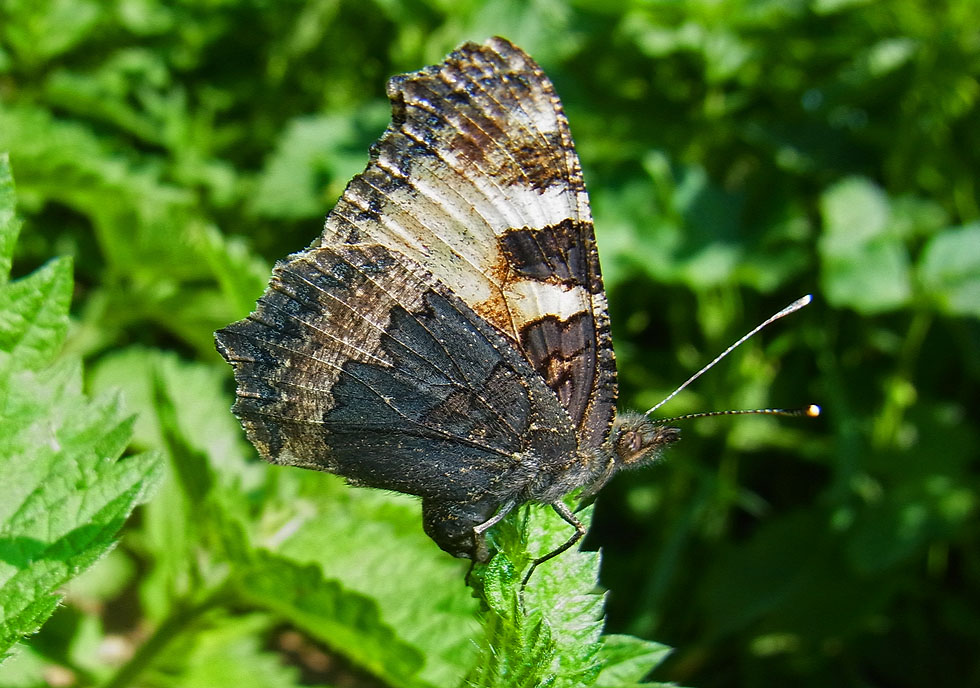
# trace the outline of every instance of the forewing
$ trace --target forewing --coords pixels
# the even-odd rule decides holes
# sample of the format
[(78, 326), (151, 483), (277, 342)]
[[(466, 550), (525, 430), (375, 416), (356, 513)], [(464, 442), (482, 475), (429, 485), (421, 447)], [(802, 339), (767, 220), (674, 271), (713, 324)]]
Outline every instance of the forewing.
[(261, 455), (272, 462), (304, 466), (337, 473), (356, 483), (444, 500), (471, 501), (491, 493), (506, 496), (521, 490), (520, 453), (558, 460), (574, 451), (575, 441), (566, 415), (543, 383), (511, 345), (420, 267), (382, 245), (361, 244), (316, 248), (294, 255), (276, 266), (269, 287), (250, 316), (216, 333), (219, 351), (234, 367), (238, 393), (234, 409)]
[(465, 44), (440, 64), (390, 80), (387, 91), (393, 107), (392, 124), (372, 149), (372, 161), (364, 172), (353, 180), (327, 220), (321, 246), (375, 242), (398, 253), (412, 256), (512, 344), (550, 387), (570, 417), (582, 446), (597, 446), (607, 437), (614, 413), (616, 391), (615, 368), (606, 307), (587, 195), (565, 116), (551, 82), (526, 54), (502, 38), (491, 39), (483, 45)]

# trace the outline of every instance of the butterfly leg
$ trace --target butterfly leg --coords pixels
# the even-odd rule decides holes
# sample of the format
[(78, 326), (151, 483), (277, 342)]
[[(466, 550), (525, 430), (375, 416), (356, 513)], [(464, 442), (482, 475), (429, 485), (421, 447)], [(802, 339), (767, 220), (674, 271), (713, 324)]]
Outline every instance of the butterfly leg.
[(494, 516), (483, 523), (478, 525), (473, 528), (474, 532), (477, 537), (481, 537), (487, 530), (495, 525), (505, 518), (516, 505), (516, 500), (510, 500), (501, 507)]
[(483, 562), (489, 560), (489, 554), (485, 542), (485, 532), (505, 518), (516, 505), (516, 500), (511, 500), (502, 505), (495, 515), (482, 523), (473, 527), (474, 539), (476, 550), (481, 556), (474, 557), (474, 561), (479, 561)]
[(545, 562), (561, 554), (569, 549), (579, 542), (586, 533), (586, 529), (584, 525), (563, 502), (557, 501), (551, 504), (555, 512), (565, 521), (574, 527), (576, 531), (567, 541), (557, 548), (546, 554), (533, 560), (522, 582), (521, 586), (522, 590), (527, 584), (536, 567)]

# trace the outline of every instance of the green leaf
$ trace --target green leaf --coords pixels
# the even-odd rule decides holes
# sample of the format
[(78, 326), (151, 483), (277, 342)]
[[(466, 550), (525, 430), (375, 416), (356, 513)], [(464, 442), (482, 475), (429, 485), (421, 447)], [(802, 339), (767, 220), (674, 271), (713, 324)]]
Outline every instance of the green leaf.
[[(175, 432), (185, 439), (192, 450), (206, 455), (217, 463), (216, 477), (236, 489), (242, 489), (241, 479), (245, 481), (244, 490), (254, 486), (265, 469), (261, 464), (250, 464), (244, 459), (250, 450), (238, 423), (229, 411), (230, 401), (224, 388), (227, 371), (222, 367), (184, 361), (171, 352), (134, 346), (104, 356), (91, 372), (91, 388), (96, 391), (119, 390), (128, 406), (158, 410), (161, 392), (169, 399), (174, 415), (165, 421), (158, 413), (145, 413), (135, 420), (134, 443), (142, 447), (164, 447), (167, 432)], [(169, 429), (164, 427), (166, 421), (172, 425)]]
[(111, 344), (113, 330), (151, 323), (177, 334), (203, 354), (213, 352), (213, 330), (246, 314), (269, 276), (266, 262), (255, 257), (242, 243), (224, 239), (195, 201), (195, 193), (173, 184), (153, 161), (140, 165), (132, 164), (113, 141), (98, 137), (77, 122), (54, 117), (51, 113), (29, 105), (20, 104), (0, 109), (0, 148), (8, 147), (23, 170), (21, 185), (31, 196), (65, 206), (85, 218), (85, 241), (94, 241), (99, 255), (99, 285), (83, 313), (83, 324), (94, 344)]
[(250, 565), (235, 573), (235, 588), (243, 599), (261, 608), (273, 611), (394, 686), (419, 686), (426, 685), (415, 678), (423, 664), (423, 656), (400, 638), (379, 616), (377, 605), (367, 597), (346, 589), (335, 581), (325, 579), (318, 566), (300, 564), (267, 551), (259, 551)]
[(3, 661), (0, 670), (0, 674), (4, 688), (35, 688), (46, 685), (45, 670), (49, 667), (42, 656), (27, 645), (22, 645), (17, 651)]
[[(480, 636), (476, 603), (463, 582), (467, 564), (440, 551), (422, 530), (419, 500), (410, 497), (367, 489), (352, 489), (335, 476), (273, 467), (284, 494), (282, 505), (270, 504), (270, 511), (281, 515), (276, 519), (267, 519), (265, 541), (282, 541), (277, 551), (299, 562), (317, 563), (324, 576), (375, 600), (386, 623), (399, 631), (398, 635), (427, 656), (419, 677), (432, 686), (456, 686), (477, 657), (473, 639)], [(283, 541), (281, 530), (291, 534)], [(408, 573), (392, 577), (391, 571)]]
[(501, 552), (487, 564), (476, 566), (471, 574), (477, 592), (486, 606), (483, 618), (485, 636), (481, 643), (481, 654), (463, 685), (483, 688), (530, 687), (541, 685), (554, 686), (556, 678), (552, 666), (557, 651), (550, 626), (539, 611), (525, 612), (520, 594), (521, 570), (515, 567), (509, 558)]
[(832, 305), (850, 307), (862, 313), (872, 314), (896, 309), (907, 304), (911, 296), (910, 266), (907, 250), (900, 236), (890, 228), (892, 221), (888, 198), (881, 189), (865, 179), (851, 177), (826, 190), (821, 199), (821, 212), (825, 229), (819, 243), (822, 265), (821, 279), (826, 298)]
[[(0, 507), (0, 654), (22, 637), (36, 631), (59, 603), (58, 589), (108, 551), (127, 516), (159, 478), (159, 460), (155, 455), (145, 454), (119, 459), (130, 437), (132, 421), (123, 417), (116, 400), (89, 401), (81, 391), (81, 362), (68, 358), (46, 368), (58, 353), (64, 338), (72, 286), (69, 260), (55, 260), (28, 277), (0, 286), (0, 470), (4, 483), (4, 496)], [(13, 184), (5, 157), (0, 160), (0, 189), (9, 190)], [(0, 217), (12, 217), (12, 194), (4, 192)], [(9, 265), (12, 242), (3, 241), (5, 263)], [(4, 237), (10, 230), (9, 219), (4, 223)]]
[(390, 117), (390, 107), (387, 102), (374, 102), (357, 110), (329, 116), (302, 117), (293, 120), (285, 128), (257, 180), (256, 192), (251, 201), (250, 210), (261, 217), (294, 218), (320, 217), (341, 193), (348, 180), (363, 169), (365, 162), (364, 150), (383, 130)]
[(12, 283), (8, 281), (14, 247), (19, 231), (19, 224), (15, 216), (15, 189), (7, 153), (0, 156), (0, 382), (16, 372), (28, 370), (35, 371), (54, 359), (62, 344), (67, 330), (72, 287), (71, 262), (66, 259), (55, 259), (34, 273)]
[(30, 64), (39, 64), (66, 51), (83, 39), (97, 21), (101, 12), (99, 4), (88, 0), (45, 0), (38, 2), (27, 0), (7, 0), (4, 9), (5, 15), (0, 30), (5, 41), (19, 53), (20, 58)]
[(642, 679), (663, 662), (671, 652), (671, 648), (661, 644), (626, 635), (603, 635), (600, 650), (600, 657), (603, 667), (595, 684), (597, 688), (625, 688), (629, 686), (653, 686), (662, 684), (641, 683)]
[(0, 155), (0, 286), (5, 285), (9, 278), (14, 247), (20, 230), (20, 224), (15, 215), (15, 188), (9, 165), (9, 154), (3, 151)]
[[(521, 582), (531, 560), (561, 546), (575, 531), (551, 509), (533, 505), (523, 507), (506, 519), (492, 531), (492, 541), (499, 551), (487, 565), (477, 564), (471, 574), (471, 581), (477, 594), (485, 605), (482, 653), (467, 680), (467, 686), (545, 685), (568, 688), (595, 685), (606, 660), (616, 659), (604, 648), (601, 640), (603, 595), (598, 589), (599, 554), (573, 548), (537, 567), (522, 594)], [(591, 506), (575, 514), (586, 526), (591, 519)]]
[(980, 317), (980, 223), (973, 223), (966, 226), (949, 229), (931, 239), (924, 249), (918, 267), (920, 280), (926, 288), (930, 297), (936, 302), (941, 310), (951, 315)]
[(208, 627), (178, 639), (165, 655), (160, 663), (166, 674), (179, 677), (180, 688), (211, 688), (215, 686), (234, 686), (238, 688), (291, 688), (300, 684), (299, 667), (284, 663), (283, 658), (265, 649), (267, 635), (277, 620), (269, 614), (219, 615), (208, 618)]
[(240, 239), (224, 237), (215, 227), (209, 227), (203, 232), (202, 251), (220, 287), (223, 300), (233, 305), (234, 311), (243, 317), (253, 309), (257, 300), (267, 285), (271, 269), (265, 261), (253, 254), (250, 250)]
[(53, 260), (29, 276), (7, 284), (0, 293), (0, 373), (3, 377), (17, 370), (36, 370), (51, 362), (63, 343), (68, 325), (68, 310), (71, 298), (72, 279), (70, 259), (62, 258)]
[[(244, 549), (249, 494), (265, 481), (265, 466), (246, 462), (247, 449), (239, 426), (229, 411), (230, 403), (222, 391), (224, 371), (215, 366), (182, 361), (175, 354), (132, 346), (102, 359), (92, 374), (93, 390), (119, 389), (127, 405), (147, 410), (135, 421), (133, 441), (134, 446), (162, 448), (165, 454), (168, 477), (155, 499), (146, 506), (138, 537), (153, 559), (154, 565), (140, 586), (145, 615), (157, 622), (167, 617), (176, 597), (194, 597), (203, 580), (217, 586), (224, 574), (199, 570), (206, 560), (221, 568)], [(208, 550), (208, 558), (201, 557), (202, 549)]]

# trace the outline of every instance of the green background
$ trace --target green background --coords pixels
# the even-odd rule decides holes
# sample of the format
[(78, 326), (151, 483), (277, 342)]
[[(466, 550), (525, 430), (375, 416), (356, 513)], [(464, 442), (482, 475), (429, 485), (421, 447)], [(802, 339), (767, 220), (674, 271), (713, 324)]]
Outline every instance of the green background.
[[(465, 568), (424, 540), (412, 502), (373, 493), (351, 497), (326, 477), (259, 465), (226, 409), (231, 403), (230, 371), (214, 352), (211, 331), (249, 313), (276, 259), (305, 246), (389, 119), (383, 84), (389, 76), (436, 62), (461, 42), (503, 34), (530, 53), (553, 79), (565, 105), (590, 189), (618, 356), (622, 406), (646, 410), (749, 328), (802, 294), (814, 293), (815, 304), (757, 336), (661, 411), (670, 415), (705, 410), (822, 404), (822, 419), (726, 418), (684, 423), (684, 439), (658, 467), (620, 476), (600, 494), (587, 547), (602, 548), (609, 629), (665, 642), (677, 650), (653, 677), (695, 686), (970, 685), (980, 682), (980, 534), (977, 523), (980, 314), (980, 10), (974, 0), (655, 2), (580, 1), (340, 1), (3, 0), (0, 4), (0, 151), (9, 151), (24, 225), (14, 262), (15, 278), (57, 256), (73, 256), (76, 282), (67, 352), (84, 357), (90, 391), (123, 388), (125, 409), (138, 414), (133, 449), (175, 449), (158, 418), (176, 414), (191, 447), (207, 454), (216, 474), (240, 494), (254, 531), (274, 539), (302, 507), (312, 509), (286, 549), (318, 553), (328, 574), (352, 581), (387, 569), (418, 580), (414, 588), (372, 588), (387, 622), (404, 634), (452, 633), (465, 654), (466, 624), (441, 623), (419, 600), (439, 586), (441, 611), (472, 604), (460, 581)], [(124, 532), (122, 545), (77, 587), (32, 645), (39, 663), (69, 666), (83, 686), (106, 671), (91, 654), (103, 639), (157, 623), (174, 591), (195, 584), (181, 573), (193, 554), (167, 515), (179, 499), (167, 485)], [(149, 683), (187, 686), (219, 657), (282, 686), (268, 642), (280, 630), (269, 619), (226, 608), (225, 619), (183, 637)], [(344, 664), (337, 674), (303, 674), (310, 685), (380, 685)], [(0, 683), (33, 685), (23, 662), (0, 670)], [(170, 385), (172, 407), (160, 401), (159, 386)], [(373, 518), (398, 523), (381, 533)]]

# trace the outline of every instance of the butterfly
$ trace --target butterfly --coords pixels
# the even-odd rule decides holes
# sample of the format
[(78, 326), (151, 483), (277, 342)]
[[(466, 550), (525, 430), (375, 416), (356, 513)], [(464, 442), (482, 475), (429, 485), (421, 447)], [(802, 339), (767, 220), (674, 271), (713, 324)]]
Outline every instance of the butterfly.
[(481, 45), (465, 43), (440, 63), (388, 81), (392, 122), (371, 149), (367, 169), (352, 179), (326, 221), (322, 234), (306, 249), (278, 262), (253, 314), (214, 333), (219, 353), (233, 366), (237, 389), (233, 411), (261, 456), (271, 462), (340, 474), (353, 484), (420, 496), (424, 531), (447, 553), (483, 562), (491, 556), (484, 533), (520, 504), (548, 504), (576, 530), (561, 547), (535, 560), (532, 567), (574, 546), (586, 530), (562, 498), (580, 488), (593, 495), (618, 470), (650, 462), (679, 437), (679, 430), (632, 413), (616, 414), (616, 366), (588, 196), (566, 118), (551, 82), (529, 55), (499, 36)]

